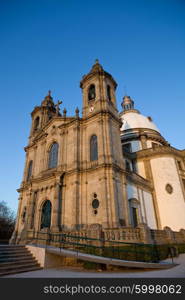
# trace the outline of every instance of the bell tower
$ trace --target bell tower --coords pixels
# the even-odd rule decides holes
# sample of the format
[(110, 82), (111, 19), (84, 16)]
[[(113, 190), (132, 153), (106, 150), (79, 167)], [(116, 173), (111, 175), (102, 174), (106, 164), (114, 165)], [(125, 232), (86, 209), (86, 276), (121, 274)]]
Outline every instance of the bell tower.
[(101, 111), (104, 112), (108, 112), (108, 111), (112, 114), (117, 114), (115, 91), (117, 86), (117, 84), (113, 78), (108, 72), (104, 71), (103, 67), (100, 65), (98, 60), (96, 59), (95, 63), (92, 67), (90, 71), (87, 75), (84, 75), (80, 83), (80, 87), (82, 88), (83, 96), (83, 117), (85, 118), (97, 113)]
[[(83, 189), (87, 189), (86, 194), (88, 204), (87, 209), (82, 209), (82, 219), (85, 219), (84, 223), (90, 224), (97, 223), (106, 228), (117, 228), (123, 225), (127, 225), (127, 212), (125, 190), (124, 160), (122, 154), (120, 134), (120, 128), (122, 124), (120, 120), (116, 104), (116, 98), (115, 93), (117, 84), (112, 76), (102, 68), (98, 60), (96, 60), (89, 73), (83, 77), (80, 83), (83, 95), (83, 113), (82, 122), (83, 126), (81, 148), (81, 154), (82, 163), (86, 185)], [(92, 199), (92, 195), (96, 195), (99, 202), (99, 206), (94, 208), (93, 200), (89, 203), (90, 199)], [(93, 210), (89, 211), (91, 205)]]
[(34, 138), (37, 134), (41, 132), (42, 129), (49, 120), (53, 118), (56, 114), (56, 106), (53, 101), (53, 99), (51, 96), (51, 91), (48, 91), (48, 95), (42, 101), (40, 106), (36, 106), (32, 112), (31, 115), (32, 119), (32, 123), (30, 135), (30, 138)]

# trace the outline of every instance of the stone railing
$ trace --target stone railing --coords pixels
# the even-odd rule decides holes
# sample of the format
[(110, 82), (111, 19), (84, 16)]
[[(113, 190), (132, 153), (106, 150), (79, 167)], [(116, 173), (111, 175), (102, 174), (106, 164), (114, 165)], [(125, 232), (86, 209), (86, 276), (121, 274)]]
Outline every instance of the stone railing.
[(141, 240), (140, 228), (132, 228), (128, 227), (130, 228), (111, 229), (103, 229), (104, 235), (104, 239), (108, 241), (112, 241), (129, 242), (140, 242)]
[(51, 240), (52, 241), (58, 243), (61, 239), (62, 234), (67, 242), (78, 242), (84, 244), (91, 244), (98, 245), (102, 243), (103, 241), (112, 242), (140, 243), (149, 244), (185, 244), (185, 230), (181, 229), (179, 232), (173, 231), (168, 227), (165, 227), (164, 230), (152, 230), (148, 228), (146, 224), (140, 224), (138, 228), (126, 227), (111, 229), (107, 229), (103, 228), (98, 224), (91, 224), (88, 229), (69, 231), (62, 231), (55, 233), (51, 232), (48, 230), (44, 230), (40, 232), (28, 231), (27, 234), (27, 241), (32, 242), (30, 241), (39, 240), (41, 244)]
[(168, 227), (165, 227), (164, 230), (151, 230), (151, 237), (153, 242), (157, 244), (184, 244), (185, 242), (185, 230), (183, 229), (182, 228), (179, 232), (173, 231)]

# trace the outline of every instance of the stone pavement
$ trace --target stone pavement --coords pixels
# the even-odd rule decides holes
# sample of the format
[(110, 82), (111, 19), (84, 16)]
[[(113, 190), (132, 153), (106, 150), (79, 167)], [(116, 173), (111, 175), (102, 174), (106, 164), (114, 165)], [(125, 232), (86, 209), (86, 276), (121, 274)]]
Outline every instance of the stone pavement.
[[(157, 278), (185, 278), (185, 253), (178, 256), (180, 257), (175, 258), (173, 262), (180, 264), (172, 268), (163, 270), (143, 270), (143, 271), (135, 269), (128, 269), (117, 271), (86, 271), (75, 268), (66, 267), (58, 269), (45, 269), (37, 271), (22, 273), (13, 275), (5, 276), (3, 277), (10, 278), (88, 278), (108, 277), (115, 278), (146, 278), (150, 277)], [(172, 262), (168, 259), (164, 261)]]

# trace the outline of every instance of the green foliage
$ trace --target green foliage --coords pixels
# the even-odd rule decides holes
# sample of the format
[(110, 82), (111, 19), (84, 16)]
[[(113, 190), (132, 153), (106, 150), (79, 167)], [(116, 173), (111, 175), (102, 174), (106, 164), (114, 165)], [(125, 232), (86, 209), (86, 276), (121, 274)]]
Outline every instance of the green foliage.
[(173, 256), (181, 253), (185, 253), (185, 244), (172, 244), (158, 245), (134, 244), (130, 244), (122, 243), (124, 244), (118, 246), (113, 244), (111, 246), (99, 247), (101, 246), (87, 245), (79, 246), (75, 246), (75, 243), (73, 248), (79, 251), (93, 255), (102, 256), (106, 257), (132, 261), (151, 262), (158, 262), (167, 258), (171, 258), (171, 254), (170, 250), (172, 247), (176, 250), (173, 254)]
[(86, 269), (92, 269), (97, 270), (101, 268), (101, 264), (99, 264), (94, 262), (86, 261), (83, 263), (83, 267)]
[(1, 201), (0, 204), (0, 240), (8, 240), (11, 236), (14, 229), (15, 223), (15, 215), (13, 211), (8, 207), (5, 201)]

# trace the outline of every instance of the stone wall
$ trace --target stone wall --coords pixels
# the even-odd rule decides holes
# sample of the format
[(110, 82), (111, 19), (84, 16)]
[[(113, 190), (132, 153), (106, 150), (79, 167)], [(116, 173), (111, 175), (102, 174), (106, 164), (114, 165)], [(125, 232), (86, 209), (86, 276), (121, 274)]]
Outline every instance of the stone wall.
[[(90, 226), (89, 229), (77, 231), (64, 231), (59, 233), (64, 234), (68, 237), (64, 241), (71, 242), (69, 241), (87, 244), (92, 244), (97, 246), (101, 246), (103, 241), (118, 242), (134, 243), (155, 244), (185, 244), (185, 231), (183, 228), (178, 232), (172, 231), (169, 227), (165, 227), (164, 230), (152, 230), (145, 224), (140, 224), (138, 228), (126, 227), (114, 229), (106, 229), (102, 228), (99, 224), (94, 224), (94, 226)], [(51, 243), (52, 245), (59, 246), (61, 238), (58, 231), (55, 236), (55, 234), (47, 232), (33, 232), (29, 231), (27, 237), (26, 243), (30, 243), (47, 244)]]

